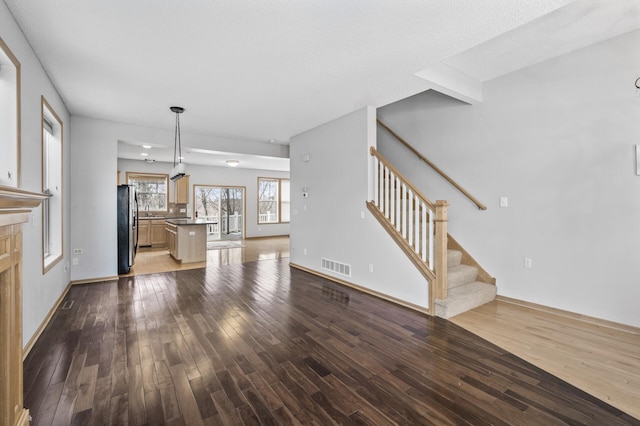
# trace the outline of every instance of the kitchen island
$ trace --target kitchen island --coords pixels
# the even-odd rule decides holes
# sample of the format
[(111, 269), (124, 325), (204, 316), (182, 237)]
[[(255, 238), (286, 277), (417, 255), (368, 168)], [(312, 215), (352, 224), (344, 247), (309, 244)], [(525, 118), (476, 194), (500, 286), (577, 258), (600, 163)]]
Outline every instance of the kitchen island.
[(216, 222), (208, 220), (195, 218), (197, 219), (167, 219), (165, 223), (166, 241), (169, 252), (173, 259), (181, 263), (185, 263), (202, 262), (206, 261), (207, 243), (207, 225), (217, 224)]

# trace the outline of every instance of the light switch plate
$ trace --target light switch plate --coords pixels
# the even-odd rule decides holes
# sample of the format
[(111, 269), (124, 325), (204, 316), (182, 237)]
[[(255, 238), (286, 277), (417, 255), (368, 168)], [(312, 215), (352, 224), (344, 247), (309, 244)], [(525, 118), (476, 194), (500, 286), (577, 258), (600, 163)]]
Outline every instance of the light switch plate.
[(508, 197), (500, 197), (500, 207), (504, 207), (504, 208), (508, 207)]

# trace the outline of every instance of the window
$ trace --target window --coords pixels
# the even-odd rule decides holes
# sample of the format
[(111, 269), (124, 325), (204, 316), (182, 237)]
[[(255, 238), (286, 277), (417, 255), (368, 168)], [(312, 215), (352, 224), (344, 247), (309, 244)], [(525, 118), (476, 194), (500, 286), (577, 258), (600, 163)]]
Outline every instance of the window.
[(20, 121), (20, 63), (0, 36), (0, 144), (2, 155), (0, 155), (0, 185), (12, 187), (20, 187), (20, 135), (19, 131)]
[(258, 178), (258, 224), (281, 223), (290, 222), (290, 185), (288, 179), (268, 178)]
[(45, 273), (61, 260), (63, 256), (63, 243), (62, 239), (63, 215), (62, 207), (63, 203), (63, 176), (62, 171), (63, 129), (62, 121), (51, 107), (44, 97), (42, 98), (42, 192), (50, 195), (42, 204), (42, 224), (43, 234), (42, 238), (43, 246), (43, 273)]
[(139, 210), (152, 211), (157, 211), (166, 212), (168, 209), (168, 174), (130, 173), (128, 172), (126, 176), (129, 185), (133, 185), (136, 190)]

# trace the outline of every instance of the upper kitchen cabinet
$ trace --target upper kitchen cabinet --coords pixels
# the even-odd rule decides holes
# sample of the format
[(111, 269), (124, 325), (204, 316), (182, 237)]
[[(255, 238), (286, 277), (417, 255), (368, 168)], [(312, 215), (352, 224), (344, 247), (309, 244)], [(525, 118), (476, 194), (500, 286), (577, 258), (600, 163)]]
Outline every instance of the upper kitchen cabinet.
[(173, 200), (175, 204), (189, 204), (189, 175), (187, 175), (182, 178), (178, 180), (173, 183)]

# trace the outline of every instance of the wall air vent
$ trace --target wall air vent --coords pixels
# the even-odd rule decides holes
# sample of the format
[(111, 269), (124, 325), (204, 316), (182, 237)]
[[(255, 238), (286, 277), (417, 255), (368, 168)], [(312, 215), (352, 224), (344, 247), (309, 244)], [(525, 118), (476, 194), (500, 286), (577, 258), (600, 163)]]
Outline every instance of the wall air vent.
[(325, 258), (321, 258), (321, 268), (325, 270), (331, 271), (342, 275), (350, 277), (351, 275), (351, 265), (331, 260)]

